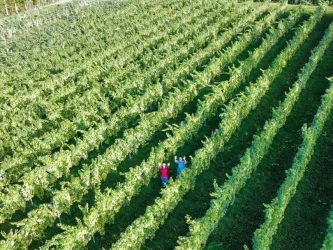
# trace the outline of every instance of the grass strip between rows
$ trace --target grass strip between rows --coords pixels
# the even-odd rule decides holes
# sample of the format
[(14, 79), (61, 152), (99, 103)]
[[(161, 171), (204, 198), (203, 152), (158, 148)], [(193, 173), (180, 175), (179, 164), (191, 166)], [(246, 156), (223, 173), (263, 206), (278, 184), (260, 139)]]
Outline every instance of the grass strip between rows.
[[(333, 207), (332, 207), (329, 213), (329, 215), (327, 219), (328, 226), (325, 238), (321, 248), (321, 250), (329, 250), (333, 249)], [(333, 85), (333, 76), (330, 77), (330, 83), (332, 87)]]

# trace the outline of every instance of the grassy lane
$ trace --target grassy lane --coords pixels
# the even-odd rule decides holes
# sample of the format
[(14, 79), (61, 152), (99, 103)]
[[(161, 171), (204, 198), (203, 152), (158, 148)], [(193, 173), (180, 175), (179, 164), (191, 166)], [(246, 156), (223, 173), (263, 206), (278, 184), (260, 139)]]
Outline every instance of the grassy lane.
[[(323, 134), (319, 140), (315, 149), (315, 153), (301, 182), (299, 183), (296, 194), (291, 201), (285, 212), (284, 219), (278, 229), (277, 233), (273, 239), (271, 249), (320, 249), (325, 236), (327, 225), (326, 221), (333, 199), (333, 154), (333, 115), (331, 115), (323, 132)], [(320, 70), (317, 75), (312, 78), (313, 82), (319, 83), (320, 75), (326, 75), (332, 73), (331, 65), (333, 64), (333, 59), (330, 55), (322, 64)], [(333, 42), (328, 53), (332, 55), (333, 51)], [(329, 84), (326, 80), (324, 84)]]
[[(250, 245), (253, 232), (262, 222), (263, 218), (263, 203), (268, 203), (271, 199), (275, 197), (277, 189), (285, 177), (284, 170), (289, 167), (299, 144), (302, 140), (300, 132), (301, 125), (306, 122), (311, 122), (313, 117), (320, 102), (320, 97), (324, 92), (327, 86), (318, 77), (315, 81), (309, 82), (308, 88), (303, 91), (298, 102), (295, 106), (294, 111), (289, 117), (285, 126), (278, 134), (273, 143), (269, 154), (263, 159), (262, 163), (258, 166), (258, 170), (249, 181), (236, 199), (234, 204), (230, 208), (225, 217), (220, 223), (218, 229), (211, 236), (208, 242), (207, 249), (212, 249), (217, 246), (223, 246), (224, 249), (240, 249), (244, 243)], [(276, 81), (282, 83), (289, 85), (296, 80), (298, 71), (309, 57), (311, 49), (317, 45), (329, 23), (329, 18), (324, 17), (317, 27), (290, 62), (288, 68)], [(313, 75), (316, 75), (321, 67), (328, 60), (324, 58)]]

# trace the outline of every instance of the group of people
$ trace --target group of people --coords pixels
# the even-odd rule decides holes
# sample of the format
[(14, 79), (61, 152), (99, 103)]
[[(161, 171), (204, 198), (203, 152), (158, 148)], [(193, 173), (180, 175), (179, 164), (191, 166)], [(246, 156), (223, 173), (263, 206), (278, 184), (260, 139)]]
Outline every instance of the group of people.
[[(168, 171), (170, 167), (170, 163), (160, 163), (159, 166), (160, 174), (163, 187), (164, 185), (165, 187), (168, 183)], [(176, 155), (175, 158), (175, 162), (177, 165), (177, 176), (181, 174), (182, 171), (185, 167), (187, 162), (186, 161), (186, 157), (179, 157), (178, 160)]]

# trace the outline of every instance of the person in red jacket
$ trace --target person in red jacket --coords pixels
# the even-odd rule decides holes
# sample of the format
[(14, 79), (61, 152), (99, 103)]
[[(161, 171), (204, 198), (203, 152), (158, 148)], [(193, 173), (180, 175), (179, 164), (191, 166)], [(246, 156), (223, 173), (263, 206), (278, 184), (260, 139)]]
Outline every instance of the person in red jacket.
[(164, 163), (160, 163), (159, 166), (160, 174), (162, 182), (162, 185), (165, 186), (168, 182), (168, 171), (170, 167), (170, 163), (166, 164)]

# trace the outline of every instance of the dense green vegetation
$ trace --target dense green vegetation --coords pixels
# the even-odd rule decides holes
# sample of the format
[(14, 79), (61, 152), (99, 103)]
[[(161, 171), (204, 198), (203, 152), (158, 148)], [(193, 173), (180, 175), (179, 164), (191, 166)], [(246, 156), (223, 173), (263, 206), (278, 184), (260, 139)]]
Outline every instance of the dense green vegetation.
[[(333, 10), (325, 5), (311, 7), (287, 5), (283, 3), (255, 3), (248, 0), (241, 4), (231, 1), (181, 0), (128, 1), (89, 1), (84, 4), (69, 3), (0, 19), (0, 85), (2, 90), (0, 94), (0, 249), (204, 249), (241, 249), (245, 247), (256, 249), (328, 249), (332, 246), (333, 164), (333, 77)], [(158, 168), (159, 162), (171, 162), (170, 181), (166, 188), (162, 188)], [(188, 155), (188, 165), (180, 176), (176, 176), (175, 155)]]

